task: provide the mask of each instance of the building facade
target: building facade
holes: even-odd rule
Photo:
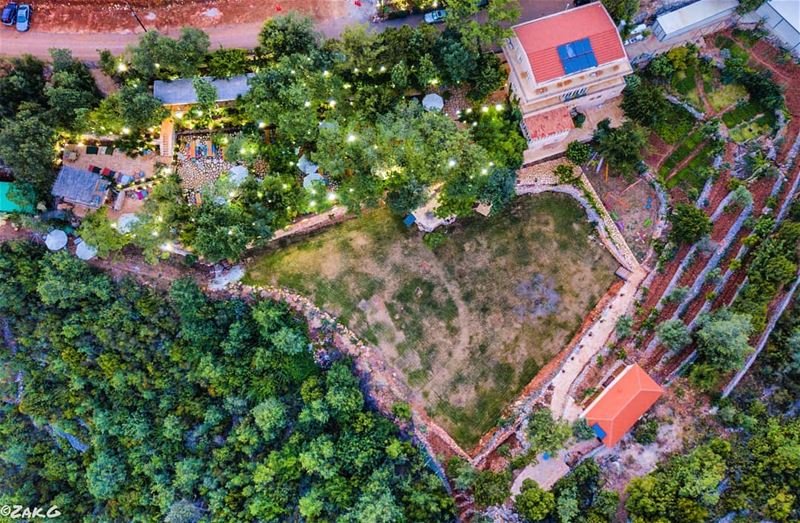
[[[506,41],[503,51],[509,66],[509,87],[512,98],[518,102],[523,115],[522,130],[532,148],[542,147],[564,139],[573,127],[571,114],[600,105],[620,95],[625,86],[625,78],[632,70],[618,32],[610,16],[601,3],[597,2],[520,24],[512,28],[514,35]]]

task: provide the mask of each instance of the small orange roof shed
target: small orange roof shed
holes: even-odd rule
[[[584,413],[584,418],[607,447],[613,447],[633,426],[638,420],[659,398],[663,393],[663,389],[637,364],[631,364],[588,406]]]

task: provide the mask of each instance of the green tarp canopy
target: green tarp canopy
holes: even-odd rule
[[[31,206],[23,207],[11,200],[8,193],[12,188],[14,184],[11,182],[0,182],[0,212],[13,213],[33,213],[33,207]]]

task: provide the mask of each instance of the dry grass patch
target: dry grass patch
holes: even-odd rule
[[[564,195],[521,196],[502,214],[489,218],[476,218],[454,228],[443,246],[433,253],[422,243],[420,233],[406,229],[384,210],[376,210],[298,243],[280,248],[257,259],[248,269],[248,281],[289,287],[312,297],[317,304],[336,314],[357,333],[379,347],[401,372],[429,412],[462,446],[469,448],[498,421],[502,410],[547,361],[561,349],[581,324],[582,319],[611,285],[617,264],[597,240],[590,239],[592,230],[581,207]]]

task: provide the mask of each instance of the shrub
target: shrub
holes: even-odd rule
[[[544,520],[555,508],[555,498],[552,492],[542,490],[533,480],[528,479],[524,480],[520,490],[520,494],[515,497],[514,504],[515,510],[527,521],[535,522]]]
[[[409,404],[406,402],[397,402],[392,405],[392,412],[396,418],[402,421],[407,422],[412,419],[412,411]]]
[[[633,433],[634,440],[641,445],[648,445],[656,441],[659,425],[658,420],[651,418],[643,419],[638,422],[634,428]]]
[[[433,231],[435,232],[428,233],[424,235],[423,240],[426,246],[432,250],[435,250],[439,247],[445,242],[447,238],[446,234],[440,231]]]
[[[680,244],[692,244],[710,233],[712,226],[710,218],[701,210],[692,205],[682,203],[677,205],[675,211],[668,217],[672,225],[672,230],[670,234],[671,239]]]
[[[473,498],[476,504],[483,507],[502,504],[510,495],[510,489],[511,477],[508,472],[501,472],[497,473],[487,470],[478,473],[473,485]]]
[[[656,334],[660,342],[664,344],[669,350],[674,352],[681,349],[690,343],[691,337],[687,328],[680,319],[671,319],[663,322],[658,325],[656,329]]]
[[[573,163],[577,165],[582,165],[588,161],[592,152],[591,145],[577,141],[573,141],[568,144],[566,154],[567,158]]]

